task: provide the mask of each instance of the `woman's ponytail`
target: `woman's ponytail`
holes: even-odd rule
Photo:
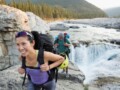
[[[41,45],[40,40],[40,36],[39,32],[35,31],[31,31],[31,32],[34,37],[35,42],[34,49],[39,49],[40,47],[40,43]]]

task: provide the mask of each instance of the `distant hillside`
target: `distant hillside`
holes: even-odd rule
[[[109,17],[120,17],[120,7],[115,7],[117,8],[112,8],[104,10]]]
[[[104,13],[105,12],[95,6],[91,4],[84,0],[13,0],[17,2],[19,1],[23,1],[23,2],[27,1],[31,1],[32,3],[41,4],[45,3],[50,5],[60,7],[73,11],[74,13],[78,13],[79,15],[89,17],[87,18],[92,17],[104,17],[107,15]],[[12,0],[5,0],[9,3],[10,1],[14,1]]]

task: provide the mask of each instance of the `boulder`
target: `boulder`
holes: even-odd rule
[[[120,39],[113,39],[109,41],[111,42],[109,43],[111,43],[115,44],[120,45]]]
[[[45,32],[50,30],[50,29],[47,23],[39,17],[31,12],[26,12],[27,15],[29,19],[29,25],[31,29],[32,30],[37,31],[41,33],[47,33]]]
[[[19,54],[16,48],[15,41],[15,33],[20,30],[30,30],[28,17],[26,13],[18,9],[4,5],[0,5],[0,70],[4,69],[18,63],[18,54]]]
[[[21,29],[26,30],[30,30],[29,24],[28,21],[29,23],[28,17],[26,13],[18,9],[4,5],[0,5],[0,24],[1,28],[0,26],[0,31],[19,31]]]
[[[19,53],[16,48],[15,39],[15,35],[17,31],[25,30],[28,31],[34,30],[44,33],[49,30],[49,29],[46,22],[44,21],[40,18],[34,14],[30,12],[28,12],[26,13],[18,9],[8,6],[4,5],[0,5],[0,70],[7,68],[11,66],[19,63],[18,57]]]

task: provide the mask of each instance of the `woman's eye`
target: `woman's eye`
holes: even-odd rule
[[[26,45],[26,43],[22,43],[22,45]]]
[[[19,44],[16,45],[19,46]]]

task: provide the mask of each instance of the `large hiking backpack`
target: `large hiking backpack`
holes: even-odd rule
[[[31,32],[33,35],[36,43],[37,41],[37,44],[35,44],[34,48],[40,51],[38,53],[38,58],[37,59],[40,65],[43,64],[44,64],[44,51],[48,51],[51,52],[56,53],[53,47],[53,44],[48,36],[45,34],[38,33],[37,31],[33,31]],[[56,67],[47,72],[49,76],[49,77],[48,81],[54,79],[54,77],[57,83],[58,68]],[[24,68],[26,68],[26,65],[25,62],[26,64],[25,57],[22,57],[22,68],[26,69]],[[25,84],[26,74],[26,70],[25,73],[23,82],[22,86],[23,85]],[[41,68],[30,67],[28,68],[35,69],[39,69]],[[30,77],[28,74],[28,78],[30,81]],[[49,62],[49,64],[53,63],[54,62]]]
[[[64,53],[66,53],[68,55],[70,52],[70,48],[68,47],[66,47],[66,49]],[[59,42],[59,39],[57,38],[54,43],[54,44]],[[64,37],[64,42],[66,43],[68,39]],[[58,53],[60,52],[55,51]]]
[[[54,52],[53,44],[49,37],[47,36],[49,35],[39,33],[36,31],[31,31],[32,35],[33,34],[35,42],[37,42],[37,44],[35,44],[34,48],[38,50],[40,49],[41,46],[45,51]],[[39,38],[39,39],[38,40],[38,38]]]

